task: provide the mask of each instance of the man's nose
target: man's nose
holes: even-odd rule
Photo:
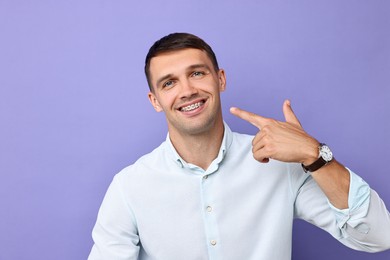
[[[183,80],[181,83],[181,98],[187,98],[193,96],[193,95],[198,93],[198,92],[197,88],[193,85],[191,81],[187,80]]]

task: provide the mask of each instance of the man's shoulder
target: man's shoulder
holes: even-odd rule
[[[254,135],[246,134],[238,132],[232,132],[233,142],[235,143],[242,144],[249,143],[251,144],[254,137]]]
[[[254,137],[254,135],[242,133],[240,132],[232,131],[233,136],[235,136],[237,138],[249,139],[253,139]]]
[[[160,145],[150,152],[139,157],[133,164],[129,165],[120,171],[117,175],[133,175],[139,173],[152,171],[162,165],[162,161],[166,160],[166,141],[165,141],[160,144]]]

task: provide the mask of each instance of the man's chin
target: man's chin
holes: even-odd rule
[[[213,120],[210,120],[206,122],[189,122],[182,124],[178,127],[175,130],[184,135],[202,135],[210,132],[210,130],[214,125],[214,124]]]

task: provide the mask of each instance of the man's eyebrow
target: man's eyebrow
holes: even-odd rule
[[[208,65],[204,64],[195,64],[190,66],[186,69],[189,70],[201,68],[205,68],[204,69],[210,70],[210,67]]]
[[[157,80],[157,86],[158,86],[164,81],[174,76],[172,75],[174,74],[168,74],[163,76]]]

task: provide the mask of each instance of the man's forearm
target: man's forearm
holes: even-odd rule
[[[349,172],[345,167],[335,160],[333,160],[328,164],[320,169],[316,171],[311,174],[313,178],[317,183],[325,194],[330,202],[333,206],[339,209],[345,209],[349,207],[348,202],[348,198],[350,182],[350,176]]]

